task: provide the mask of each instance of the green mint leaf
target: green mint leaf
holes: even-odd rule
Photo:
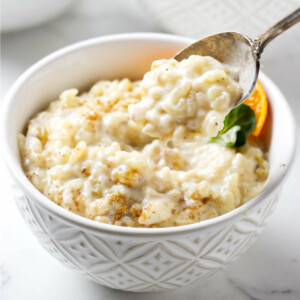
[[[246,143],[246,138],[251,132],[254,129],[256,121],[256,117],[254,112],[249,106],[244,104],[240,104],[240,105],[231,110],[226,116],[224,121],[224,125],[223,129],[219,131],[217,136],[210,138],[209,142],[214,142],[222,144],[224,146],[231,148],[238,148],[242,146]]]
[[[232,127],[229,130],[221,134],[219,134],[215,137],[210,138],[210,142],[216,142],[223,145],[224,146],[233,148],[236,142],[237,138],[237,134],[241,129],[241,127],[237,125]]]

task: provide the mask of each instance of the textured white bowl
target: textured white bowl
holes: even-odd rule
[[[186,0],[162,0],[158,1],[148,0],[141,0],[139,1],[144,7],[163,28],[174,33],[191,37],[198,39],[218,32],[233,31],[241,32],[248,35],[253,38],[261,33],[276,22],[291,12],[299,7],[299,0],[260,0],[256,1],[242,0]]]
[[[53,203],[34,188],[21,169],[16,134],[21,131],[29,118],[44,107],[64,89],[75,87],[85,89],[97,80],[119,78],[127,76],[133,79],[141,78],[154,59],[170,57],[192,40],[176,36],[159,34],[124,34],[93,39],[69,46],[48,56],[33,66],[19,78],[6,97],[3,109],[2,124],[2,145],[4,157],[15,183],[13,190],[19,208],[25,220],[42,245],[54,256],[65,265],[78,271],[87,277],[101,284],[114,288],[132,291],[152,291],[177,288],[208,277],[224,267],[246,249],[254,240],[265,224],[266,220],[273,211],[287,173],[292,163],[295,149],[295,128],[292,114],[285,99],[279,90],[265,75],[261,74],[260,79],[267,93],[270,105],[268,122],[264,135],[270,146],[269,159],[271,168],[267,187],[262,193],[244,205],[222,216],[195,224],[179,227],[150,229],[146,228],[128,228],[98,223],[73,214]]]

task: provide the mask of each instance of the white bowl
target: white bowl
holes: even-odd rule
[[[272,1],[268,0],[250,1],[244,0],[240,1],[232,0],[213,1],[201,0],[163,0],[159,1],[147,0],[140,0],[139,3],[143,5],[146,11],[150,13],[157,22],[165,29],[176,34],[192,37],[198,39],[218,32],[235,31],[241,32],[253,38],[261,33],[278,21],[299,7],[299,1],[291,0],[274,0]]]
[[[89,40],[69,46],[48,56],[33,66],[18,79],[6,97],[3,109],[1,142],[6,163],[15,183],[13,190],[19,208],[25,220],[42,245],[54,256],[68,267],[75,269],[87,277],[103,285],[114,288],[132,291],[153,291],[177,288],[208,277],[225,266],[248,248],[261,230],[276,204],[287,173],[292,163],[295,150],[295,127],[292,114],[285,98],[269,78],[261,73],[260,78],[269,99],[269,115],[264,134],[269,146],[270,173],[267,186],[262,193],[244,205],[220,217],[190,225],[167,228],[129,228],[99,223],[76,215],[58,206],[36,190],[23,173],[17,145],[17,133],[23,129],[28,119],[54,99],[65,89],[75,87],[85,89],[99,79],[112,79],[127,76],[133,79],[141,78],[154,59],[171,57],[174,53],[192,41],[190,39],[170,35],[142,33],[107,36]]]
[[[74,0],[2,0],[2,10],[1,31],[4,32],[18,30],[23,29],[37,25],[48,21],[56,17],[68,8],[73,1]]]

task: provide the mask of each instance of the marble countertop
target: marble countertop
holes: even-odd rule
[[[263,232],[250,249],[226,269],[217,273],[206,281],[173,291],[155,293],[137,294],[109,289],[82,278],[72,271],[67,269],[48,254],[39,244],[22,219],[12,198],[6,171],[0,159],[0,188],[1,192],[0,211],[1,233],[1,294],[3,300],[33,300],[37,299],[50,300],[71,299],[75,300],[84,299],[94,300],[103,299],[142,299],[146,300],[159,299],[237,299],[241,300],[268,299],[289,300],[300,299],[300,192],[297,185],[300,177],[300,147],[298,139],[298,153],[291,175],[287,181],[278,206]],[[12,84],[23,71],[39,59],[53,51],[76,41],[101,35],[125,32],[146,31],[162,31],[134,0],[126,1],[116,0],[112,1],[106,0],[91,0],[78,0],[66,13],[50,23],[31,29],[2,35],[2,61],[1,100]],[[299,53],[300,37],[300,25],[291,29],[283,36],[274,41],[264,52],[262,63],[264,72],[271,77],[284,93],[290,104],[299,125],[300,105],[300,57]]]

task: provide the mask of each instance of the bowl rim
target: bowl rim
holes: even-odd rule
[[[19,90],[27,81],[34,74],[51,62],[76,50],[103,43],[119,41],[142,41],[153,40],[165,42],[175,42],[190,43],[194,41],[193,39],[175,35],[159,33],[127,33],[123,34],[117,34],[98,37],[82,41],[68,46],[56,51],[41,59],[23,73],[16,81],[10,89],[5,98],[2,104],[1,133],[3,158],[11,176],[26,196],[31,195],[37,205],[64,219],[64,221],[78,227],[84,227],[97,232],[103,232],[118,235],[143,236],[161,236],[185,233],[189,233],[223,223],[235,217],[254,206],[274,191],[286,178],[295,156],[296,144],[296,130],[295,121],[286,99],[276,85],[264,74],[260,72],[259,77],[260,81],[270,90],[274,90],[283,103],[290,117],[293,133],[292,147],[289,150],[286,159],[287,166],[281,169],[271,182],[266,186],[262,192],[241,206],[223,215],[196,223],[174,227],[153,228],[125,227],[101,223],[94,221],[71,212],[61,207],[50,200],[35,188],[22,171],[19,171],[20,164],[9,148],[9,132],[8,123],[10,112],[13,109],[15,96]]]

